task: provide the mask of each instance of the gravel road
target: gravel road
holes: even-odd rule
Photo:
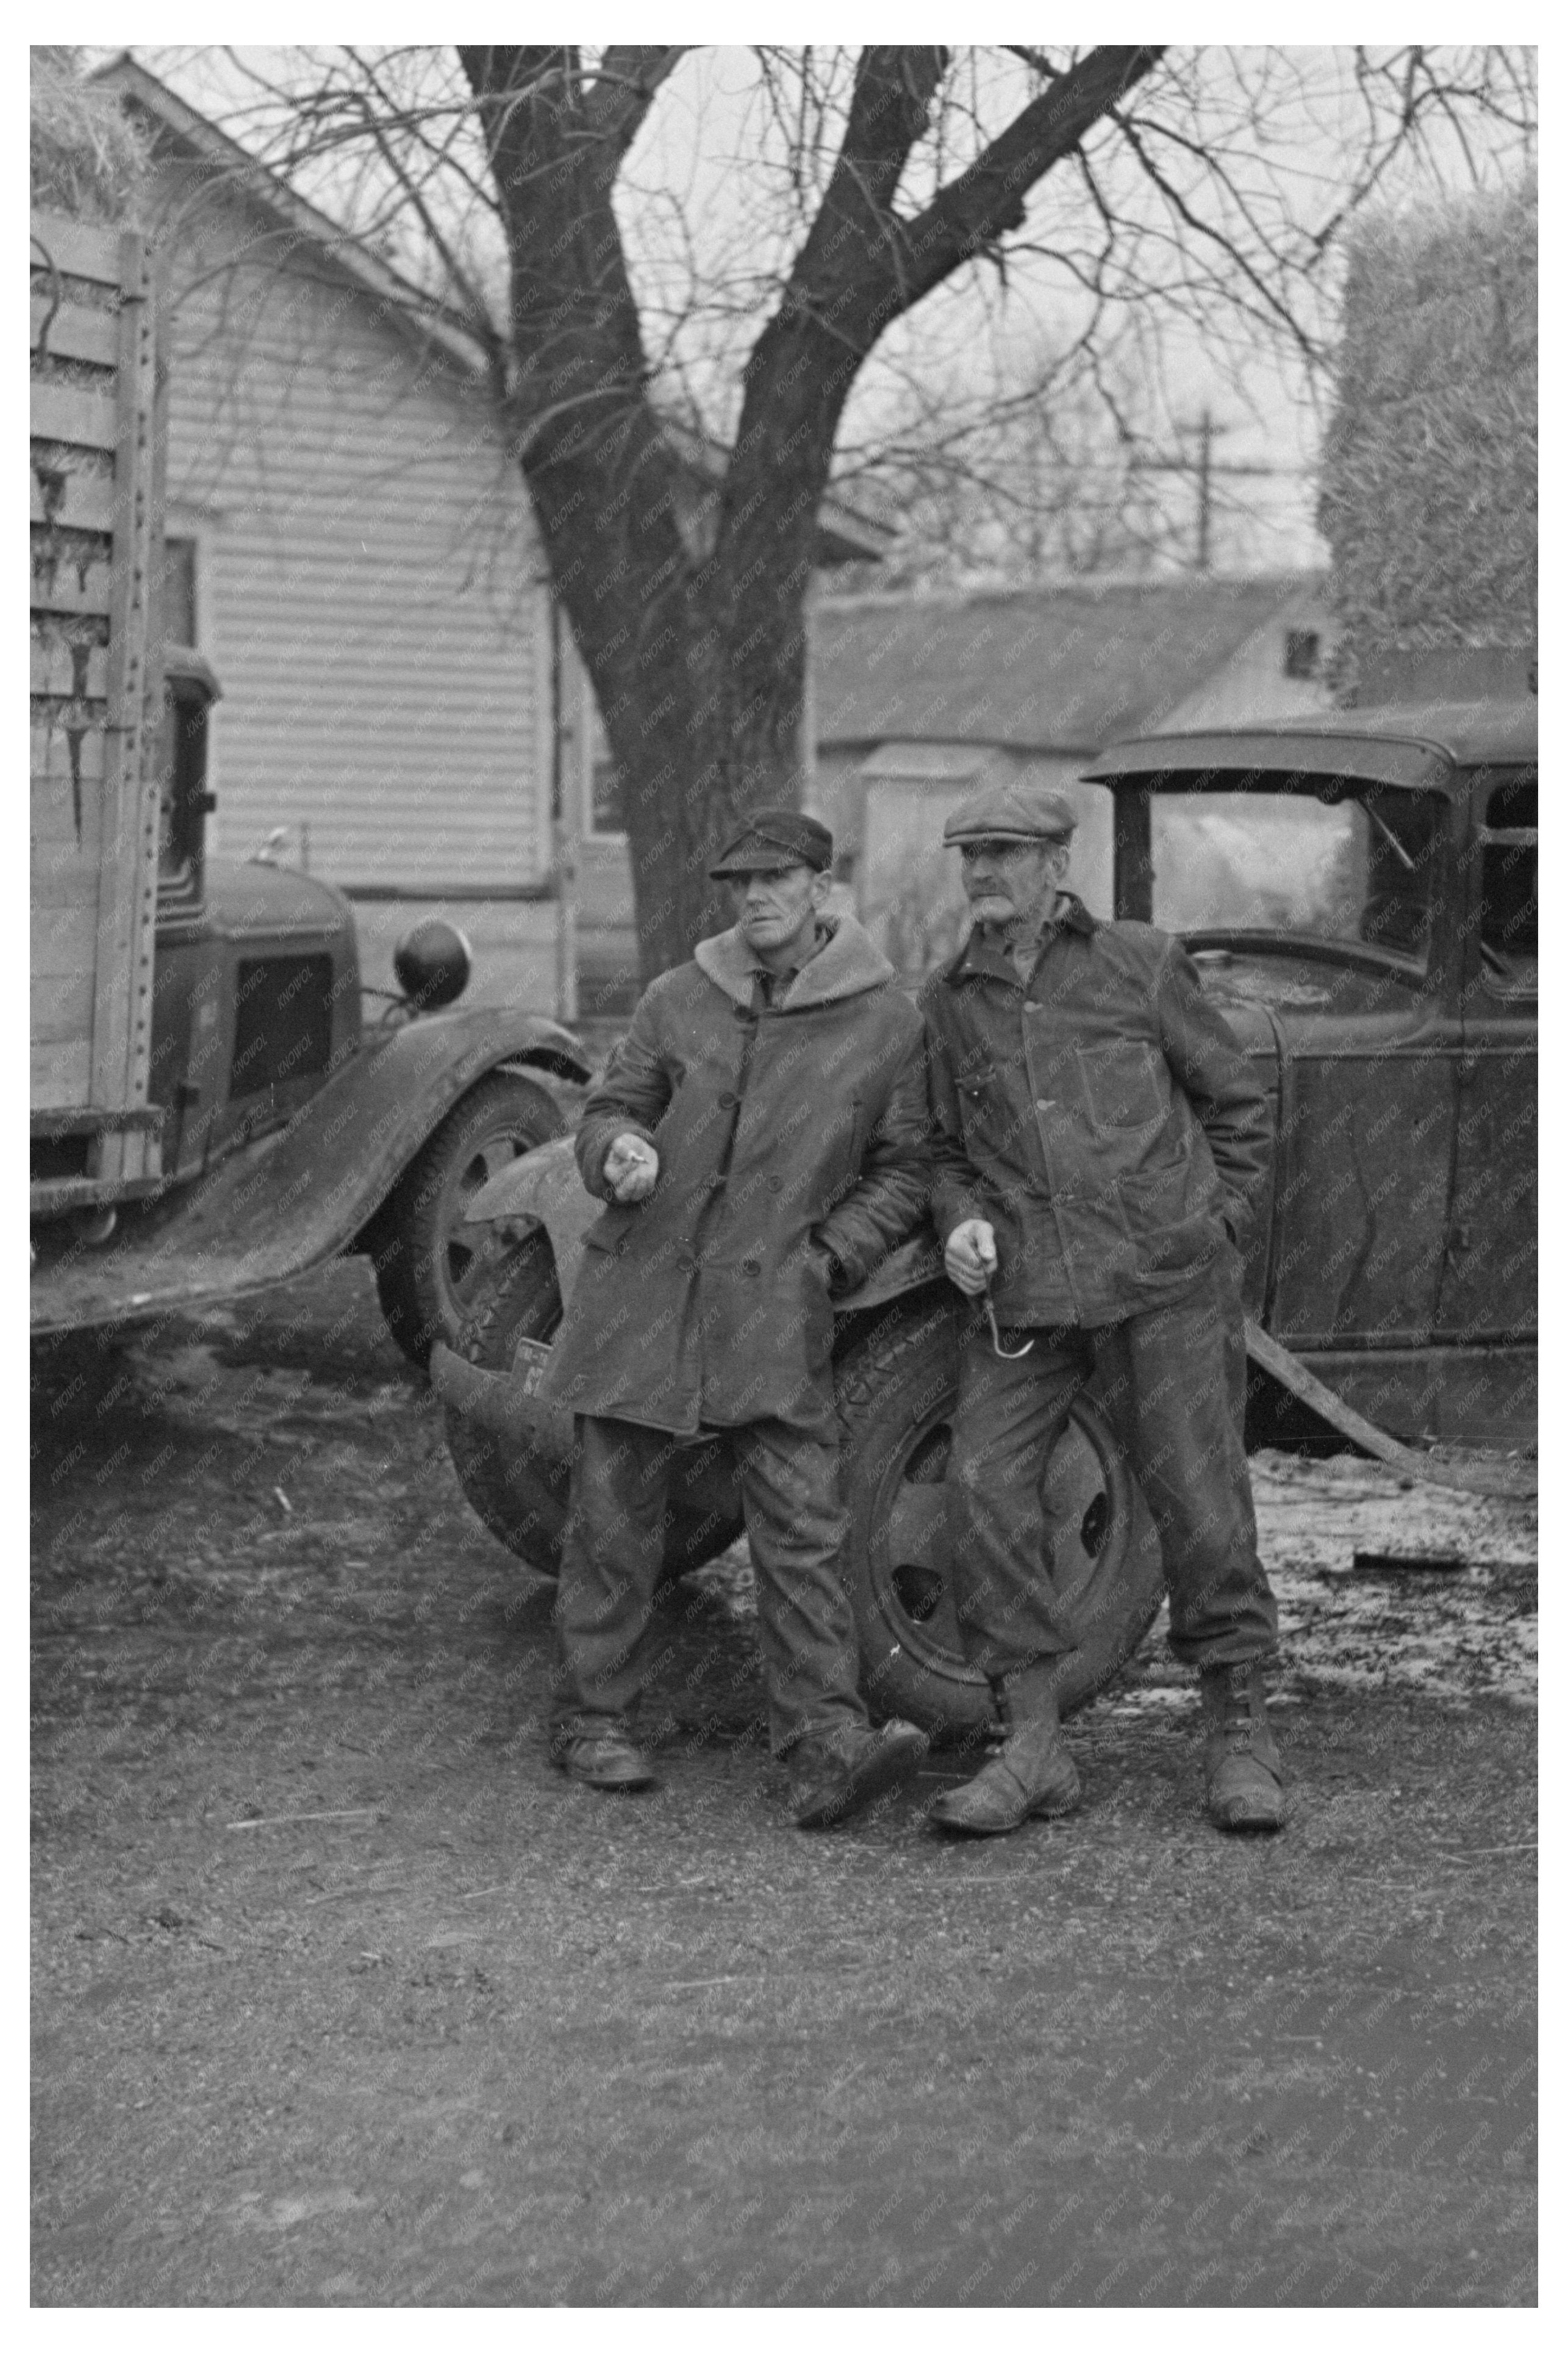
[[[179,1322],[116,1350],[73,1345],[37,1368],[34,1404],[34,2292],[40,2305],[1526,2305],[1534,2299],[1535,1522],[1526,1505],[1409,1490],[1362,1461],[1257,1458],[1263,1548],[1280,1596],[1288,1659],[1275,1714],[1294,1780],[1296,1820],[1279,1841],[1222,1840],[1202,1821],[1194,1691],[1152,1639],[1128,1678],[1068,1727],[1087,1787],[1079,1815],[977,1848],[938,1841],[920,1813],[960,1767],[936,1757],[914,1795],[831,1837],[795,1833],[759,1741],[761,1694],[744,1560],[721,1563],[671,1599],[660,1789],[618,1801],[564,1786],[542,1759],[552,1592],[488,1538],[460,1498],[431,1398],[380,1331],[367,1271],[353,1261],[250,1306]]]

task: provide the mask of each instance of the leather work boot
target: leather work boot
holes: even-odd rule
[[[1213,1823],[1226,1831],[1277,1831],[1284,1826],[1287,1813],[1282,1761],[1266,1719],[1264,1675],[1260,1663],[1254,1662],[1203,1669],[1199,1680],[1206,1732],[1205,1759],[1207,1811]]]
[[[628,1792],[658,1786],[650,1764],[625,1727],[609,1726],[598,1732],[571,1736],[552,1747],[552,1762],[571,1778],[605,1792]]]
[[[929,1820],[940,1830],[963,1835],[989,1836],[1011,1832],[1031,1818],[1047,1818],[1068,1813],[1079,1802],[1080,1779],[1062,1738],[1053,1672],[1035,1670],[1004,1681],[1000,1694],[1008,1736],[1002,1749],[968,1782],[939,1798],[930,1810]]]
[[[929,1750],[929,1736],[907,1721],[893,1719],[878,1728],[850,1725],[829,1736],[804,1737],[791,1756],[790,1801],[796,1827],[805,1830],[836,1827],[912,1775]]]

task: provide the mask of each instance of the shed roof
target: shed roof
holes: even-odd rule
[[[1249,578],[1078,581],[1039,589],[824,598],[813,609],[812,637],[818,744],[868,744],[888,739],[987,742],[1028,750],[1092,754],[1119,736],[1156,725],[1258,630],[1321,585],[1312,574],[1289,574]]]

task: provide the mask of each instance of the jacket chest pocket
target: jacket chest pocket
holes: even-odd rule
[[[1075,1050],[1090,1119],[1096,1127],[1106,1130],[1142,1129],[1156,1125],[1164,1120],[1170,1103],[1169,1076],[1163,1056],[1142,1040],[1125,1039]]]

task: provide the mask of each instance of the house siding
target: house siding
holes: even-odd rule
[[[197,539],[200,635],[224,690],[214,724],[215,848],[241,855],[279,827],[288,830],[285,855],[343,887],[492,893],[538,889],[550,872],[549,595],[542,551],[518,470],[503,460],[482,394],[312,248],[291,245],[238,198],[201,195],[170,187],[171,321],[168,484],[172,531]]]

